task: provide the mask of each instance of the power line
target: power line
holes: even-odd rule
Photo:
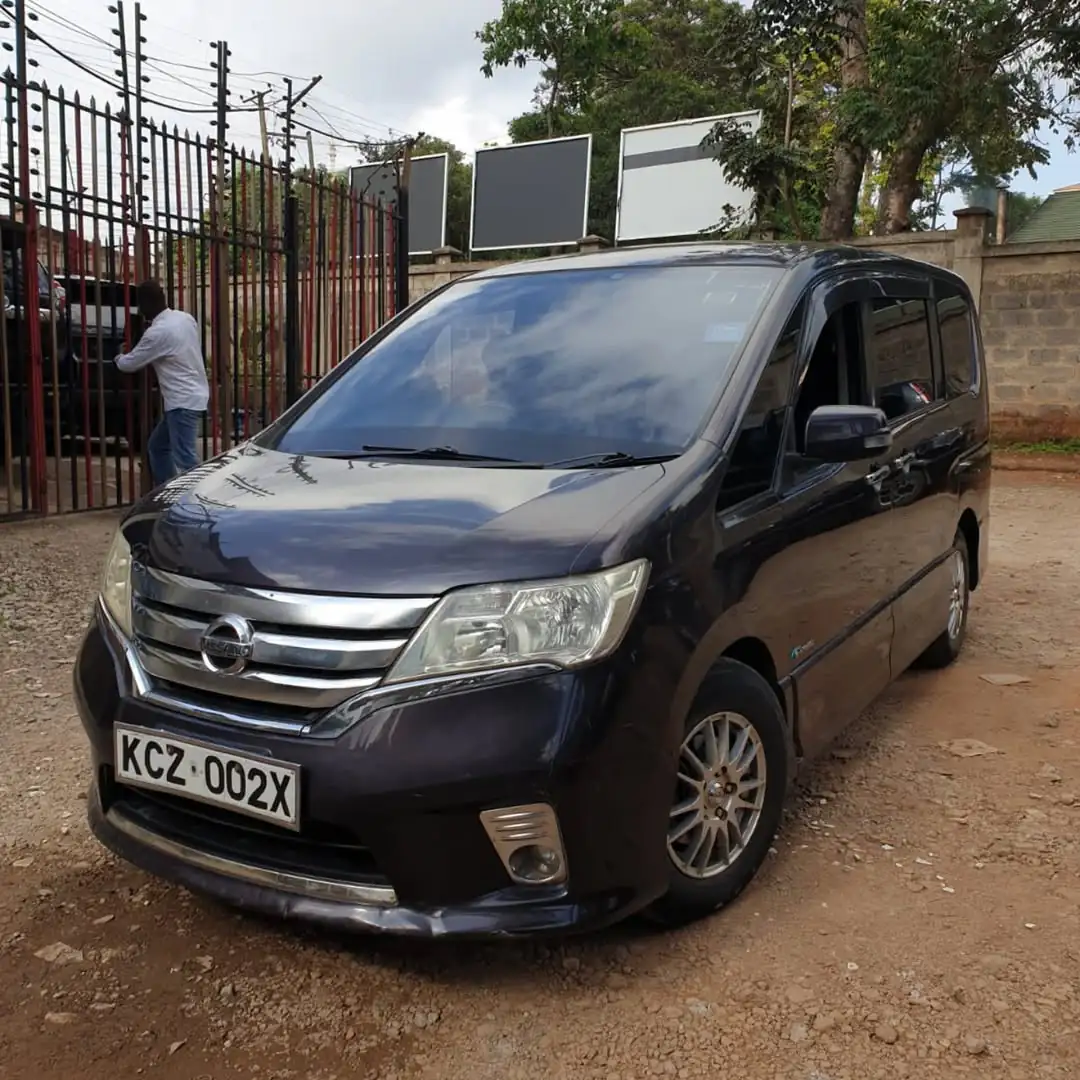
[[[122,88],[107,77],[53,44],[35,31],[27,29],[27,37],[41,44],[66,61],[115,91],[122,94]],[[144,94],[142,99],[148,104],[177,112],[195,115],[205,115],[216,114],[216,108],[197,107],[195,103],[185,102],[175,99],[177,104],[156,99]],[[256,112],[251,108],[241,108],[230,111],[239,112]]]

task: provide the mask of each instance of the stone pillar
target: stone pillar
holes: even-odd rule
[[[989,235],[989,227],[994,215],[990,210],[979,207],[967,207],[954,212],[957,222],[956,234],[954,245],[953,271],[963,278],[971,291],[977,309],[981,308],[981,291],[984,254]]]
[[[437,249],[433,253],[435,265],[440,266],[450,265],[454,260],[454,258],[462,255],[461,251],[448,245]]]
[[[607,246],[606,239],[597,235],[591,234],[579,240],[577,246],[579,253],[586,254],[597,253]]]

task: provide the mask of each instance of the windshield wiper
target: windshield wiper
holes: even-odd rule
[[[451,446],[438,446],[423,448],[364,444],[356,451],[343,451],[315,452],[311,455],[343,459],[354,459],[366,457],[405,457],[415,459],[432,460],[494,462],[517,465],[523,467],[538,467],[531,463],[512,458],[463,452]]]
[[[632,454],[621,451],[615,451],[578,456],[546,463],[545,468],[602,468],[625,467],[661,463],[673,460],[680,455],[674,453],[642,456]]]

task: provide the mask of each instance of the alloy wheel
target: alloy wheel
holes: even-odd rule
[[[951,588],[947,629],[950,640],[955,641],[963,628],[967,596],[966,565],[962,552],[954,550],[951,557]]]
[[[767,774],[765,750],[759,733],[747,718],[734,712],[721,712],[705,718],[690,731],[679,750],[676,799],[670,812],[667,845],[670,858],[680,872],[691,878],[710,878],[729,868],[746,848],[758,824],[765,801]]]

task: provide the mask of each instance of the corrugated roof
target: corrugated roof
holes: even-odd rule
[[[1080,188],[1067,188],[1056,191],[1037,209],[1023,226],[1007,238],[1009,242],[1043,242],[1080,240]]]

